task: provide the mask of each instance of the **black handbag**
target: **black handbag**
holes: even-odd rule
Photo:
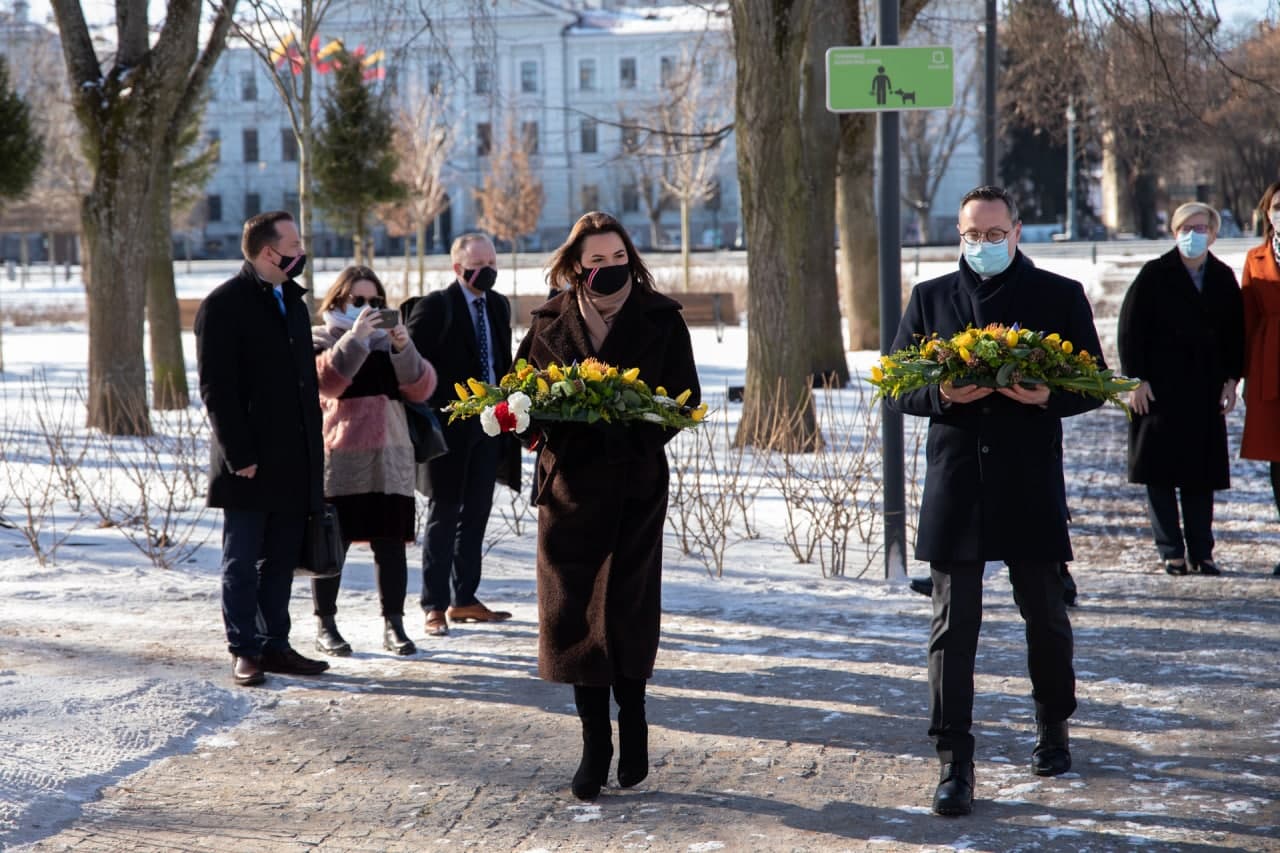
[[[403,400],[409,434],[414,450],[415,463],[425,463],[448,452],[448,446],[435,413],[425,402],[415,402]]]
[[[308,517],[299,565],[295,569],[295,576],[318,578],[337,577],[341,572],[346,558],[337,511],[333,505],[325,504],[321,510],[311,513]]]

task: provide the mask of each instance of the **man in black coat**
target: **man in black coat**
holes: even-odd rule
[[[974,666],[981,618],[983,569],[986,561],[1005,561],[1026,629],[1038,734],[1032,764],[1036,775],[1058,775],[1071,767],[1066,721],[1076,708],[1071,635],[1059,565],[1072,559],[1062,463],[1062,418],[1098,407],[1100,400],[1046,388],[954,386],[949,382],[911,392],[886,403],[896,411],[931,418],[927,440],[927,469],[914,556],[930,563],[934,609],[929,649],[930,729],[943,768],[932,806],[938,814],[967,814],[971,810],[974,785],[972,721]],[[1004,189],[987,186],[970,191],[962,201],[959,218],[963,257],[954,273],[916,285],[892,348],[901,349],[934,332],[948,337],[967,328],[999,323],[1055,333],[1100,359],[1100,346],[1081,284],[1037,268],[1017,250],[1020,227],[1015,203]]]
[[[292,215],[282,210],[257,215],[244,223],[242,249],[246,262],[239,273],[210,293],[199,307],[195,322],[200,390],[212,429],[208,506],[223,508],[222,608],[235,682],[242,685],[262,684],[265,672],[313,675],[327,670],[329,664],[301,656],[289,645],[290,619],[288,610],[293,574],[300,558],[308,514],[322,505],[323,452],[318,391],[309,315],[301,297],[304,290],[293,281],[307,260]]]
[[[491,610],[475,597],[481,577],[482,547],[500,464],[512,458],[519,466],[519,447],[506,436],[495,439],[484,434],[477,417],[448,424],[447,414],[440,417],[449,451],[427,463],[430,497],[423,552],[423,587],[421,604],[426,614],[426,631],[429,636],[447,636],[449,621],[502,621],[511,618],[511,612]],[[470,377],[495,385],[511,367],[510,307],[506,298],[492,290],[497,278],[496,250],[489,238],[476,232],[457,237],[450,249],[456,280],[447,287],[422,297],[413,307],[407,326],[418,352],[434,366],[439,382],[429,405],[441,410],[456,398],[454,383],[465,384]]]

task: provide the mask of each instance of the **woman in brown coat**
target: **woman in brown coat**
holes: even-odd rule
[[[661,554],[668,493],[668,468],[664,445],[675,433],[650,424],[600,425],[545,423],[539,459],[537,578],[539,610],[539,675],[546,680],[574,684],[574,699],[583,729],[583,756],[571,786],[576,797],[593,800],[606,783],[613,750],[609,711],[610,686],[618,706],[619,746],[618,783],[625,788],[639,783],[648,774],[645,686],[653,671],[658,642],[661,601]],[[699,387],[689,334],[678,303],[654,291],[652,277],[622,225],[610,215],[594,211],[581,217],[551,260],[548,281],[562,291],[534,312],[531,327],[516,355],[540,369],[595,358],[622,369],[637,368],[649,387],[663,386],[673,394],[691,389],[690,406],[699,402]]]
[[[1242,458],[1270,461],[1270,479],[1278,508],[1280,508],[1280,180],[1267,187],[1258,206],[1258,212],[1264,223],[1264,242],[1247,253],[1241,284],[1244,308],[1246,350],[1245,359],[1245,421],[1241,451]],[[1280,577],[1280,564],[1276,564],[1272,574]]]

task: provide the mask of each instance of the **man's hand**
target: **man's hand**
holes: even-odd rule
[[[998,388],[999,393],[1019,403],[1043,407],[1047,405],[1050,395],[1050,391],[1047,385],[1038,385],[1030,389],[1016,383],[1012,386]]]
[[[1129,405],[1133,412],[1139,415],[1146,415],[1150,409],[1150,403],[1154,402],[1155,398],[1148,383],[1144,380],[1140,385],[1129,393]],[[1234,400],[1234,385],[1233,387],[1233,402]]]
[[[1237,380],[1232,379],[1228,379],[1224,384],[1221,395],[1220,402],[1221,410],[1224,415],[1230,413],[1234,408],[1237,402]]]
[[[255,477],[258,467],[256,463],[245,468],[234,471],[235,475],[248,479],[252,479]]]
[[[943,402],[950,404],[965,404],[981,399],[989,395],[995,389],[973,385],[957,388],[952,385],[951,381],[947,380],[940,384],[939,389],[940,396]]]

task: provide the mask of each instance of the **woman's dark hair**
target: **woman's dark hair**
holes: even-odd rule
[[[343,269],[334,282],[328,289],[317,311],[320,315],[331,309],[335,305],[345,305],[349,299],[354,285],[360,281],[367,280],[375,285],[379,297],[386,299],[386,290],[378,277],[368,266],[352,265]]]
[[[587,237],[610,232],[618,235],[622,241],[627,253],[632,286],[647,292],[653,292],[655,288],[652,275],[640,257],[628,233],[621,223],[608,213],[593,211],[585,214],[577,220],[565,242],[553,253],[548,266],[547,281],[551,288],[559,289],[578,284],[575,265],[580,265],[584,242]]]
[[[1263,193],[1256,212],[1262,224],[1263,230],[1264,242],[1269,244],[1273,238],[1275,230],[1270,218],[1271,205],[1276,194],[1280,192],[1280,180],[1270,184]]]

